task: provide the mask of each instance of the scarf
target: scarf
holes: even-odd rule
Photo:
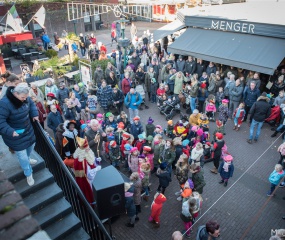
[[[241,109],[239,107],[236,114],[237,119],[239,116],[240,118]]]
[[[228,172],[229,171],[229,167],[231,164],[232,163],[224,162],[223,168],[225,172]]]
[[[13,93],[13,91],[15,87],[8,87],[7,91],[6,92],[6,96],[9,100],[15,107],[16,108],[18,109],[22,107],[23,105],[28,103],[28,101],[26,100],[22,101],[15,97]]]
[[[75,138],[78,134],[78,133],[77,129],[74,129],[72,133],[70,130],[66,129],[64,133],[63,132],[63,136],[73,139],[75,139]]]

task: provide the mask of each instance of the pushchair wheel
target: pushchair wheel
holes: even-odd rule
[[[185,109],[187,108],[187,104],[185,103],[181,106]]]
[[[163,115],[164,115],[164,113],[161,109],[160,114]]]

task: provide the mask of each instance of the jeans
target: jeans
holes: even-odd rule
[[[245,105],[245,109],[244,107],[245,111],[244,122],[246,122],[248,114],[251,108],[251,106],[249,106]],[[250,122],[252,122],[252,116],[250,116]]]
[[[196,99],[198,98],[194,98],[190,97],[190,107],[193,114],[194,109],[196,109]]]
[[[259,137],[263,123],[264,122],[258,122],[253,119],[252,120],[250,128],[250,135],[249,139],[251,140],[253,139],[253,135],[255,127],[257,126],[257,129],[255,139],[257,140]]]
[[[162,193],[163,195],[165,192],[166,187],[162,187],[159,183],[158,189],[157,187],[157,191]]]
[[[280,124],[276,130],[277,132],[281,132],[285,127],[285,125],[281,124]]]
[[[133,122],[133,118],[136,116],[138,116],[139,112],[139,110],[137,109],[133,109],[129,108],[129,117],[131,125]]]
[[[155,94],[151,94],[151,101],[152,103],[156,103],[156,95]]]
[[[31,175],[33,171],[31,166],[30,163],[30,155],[34,148],[35,144],[32,145],[26,149],[21,151],[15,151],[17,157],[21,167],[23,169],[24,173],[25,176],[27,177]]]
[[[233,114],[235,110],[239,105],[239,102],[236,101],[232,101],[231,99],[229,106],[229,117],[232,118],[233,116]]]
[[[270,196],[274,191],[277,185],[276,185],[272,183],[271,182],[270,191],[269,189],[268,193]]]
[[[85,55],[86,49],[84,48],[80,48],[82,57],[86,56]]]
[[[145,196],[149,196],[148,185],[147,187],[143,187],[143,189],[145,192]]]

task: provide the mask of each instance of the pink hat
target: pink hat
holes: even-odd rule
[[[157,125],[154,127],[161,129],[162,129],[162,126],[161,125]]]
[[[228,103],[230,101],[228,99],[224,99],[223,98],[222,103]]]
[[[204,130],[201,129],[197,130],[197,134],[198,136],[202,136],[203,135],[203,131]]]
[[[223,157],[224,161],[232,161],[233,159],[234,158],[230,155],[227,155]]]
[[[138,151],[138,148],[137,147],[133,147],[130,151],[130,153],[132,153]]]
[[[100,113],[98,113],[97,116],[97,118],[103,118],[103,115]]]
[[[198,126],[192,126],[191,131],[197,131],[198,130]]]

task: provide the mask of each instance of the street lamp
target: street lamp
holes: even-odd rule
[[[117,21],[121,24],[120,25],[122,32],[122,38],[119,38],[118,42],[119,46],[124,48],[124,68],[126,68],[126,47],[128,47],[130,43],[130,40],[126,38],[125,37],[125,32],[126,22],[129,22],[129,20],[127,20],[124,18],[119,18],[121,19]]]
[[[78,20],[72,20],[72,21],[74,25],[74,30],[76,36],[77,34],[76,27],[77,21]]]

